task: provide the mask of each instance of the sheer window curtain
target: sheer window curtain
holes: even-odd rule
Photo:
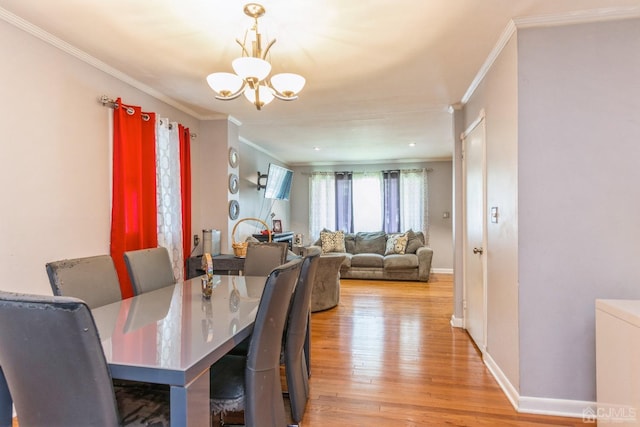
[[[309,232],[310,242],[314,242],[319,236],[322,229],[325,228],[332,230],[336,229],[335,218],[336,220],[335,185],[335,177],[333,172],[315,172],[311,174],[309,181],[309,207],[310,211],[309,226]]]
[[[415,231],[422,231],[425,236],[425,244],[429,241],[428,189],[428,175],[426,169],[415,169],[413,170],[402,170],[400,173],[400,224],[401,230],[405,231],[411,229]]]
[[[157,120],[156,137],[157,223],[157,233],[158,245],[167,248],[172,262],[175,278],[179,281],[183,280],[184,261],[183,254],[182,201],[181,176],[179,127],[177,123],[170,123],[167,118],[160,118]]]

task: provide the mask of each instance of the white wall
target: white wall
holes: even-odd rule
[[[257,190],[258,172],[263,175],[267,174],[270,162],[289,168],[288,166],[246,140],[241,140],[240,149],[240,201],[241,211],[240,218],[252,217],[264,220],[271,229],[273,225],[270,213],[275,213],[274,219],[279,219],[282,223],[283,231],[291,231],[290,212],[290,205],[297,199],[292,194],[291,201],[264,199],[264,189]],[[250,234],[260,232],[264,227],[257,221],[245,221],[237,228],[236,239],[242,240]],[[260,184],[265,184],[267,179],[262,179]]]
[[[640,272],[637,267],[640,237],[639,159],[640,155],[640,19],[522,30],[519,34],[519,226],[521,377],[521,393],[530,396],[591,400],[595,399],[595,364],[594,299],[599,298],[640,298]]]
[[[233,169],[229,166],[228,159],[229,147],[238,147],[238,126],[232,122],[225,119],[219,120],[205,121],[201,123],[200,132],[198,139],[199,150],[197,158],[192,155],[192,165],[197,165],[198,169],[192,172],[193,182],[197,182],[198,186],[193,188],[194,201],[192,205],[194,221],[192,228],[193,234],[199,234],[202,241],[202,229],[211,229],[220,230],[221,238],[221,252],[226,253],[232,253],[230,234],[234,225],[228,215],[228,204],[231,199],[239,199],[240,193],[233,195],[228,191],[228,178]],[[194,255],[202,255],[202,243],[194,252]],[[237,175],[238,170],[234,170]]]
[[[432,269],[443,272],[451,272],[453,267],[453,245],[452,222],[453,207],[452,174],[452,161],[436,161],[411,164],[336,165],[330,166],[299,166],[294,168],[294,179],[292,193],[291,217],[294,232],[304,234],[304,243],[309,244],[313,242],[309,235],[309,174],[314,171],[379,171],[389,169],[395,169],[424,167],[432,170],[428,173],[430,226],[429,231],[429,244],[434,250]],[[443,212],[449,212],[449,218],[443,218]]]
[[[126,103],[142,106],[144,111],[153,111],[187,126],[194,133],[199,134],[199,121],[179,111],[5,22],[0,19],[0,51],[3,61],[0,71],[2,101],[0,105],[0,124],[3,130],[0,145],[1,169],[0,206],[0,290],[52,294],[45,270],[45,262],[61,259],[109,253],[110,227],[110,134],[109,116],[112,112],[96,101],[103,93],[114,98],[121,96]],[[197,158],[200,141],[193,140],[192,155]],[[194,220],[194,230],[199,226]]]

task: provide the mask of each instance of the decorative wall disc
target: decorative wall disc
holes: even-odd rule
[[[229,178],[228,187],[231,194],[235,194],[238,192],[239,188],[239,184],[238,177],[236,174],[232,173],[230,175],[229,173]]]
[[[235,220],[238,218],[239,214],[239,208],[240,210],[239,204],[237,200],[231,200],[229,203],[229,216],[231,220]]]
[[[238,166],[239,160],[239,158],[237,150],[233,147],[232,146],[229,150],[229,165],[234,168]]]

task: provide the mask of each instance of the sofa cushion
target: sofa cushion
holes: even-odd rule
[[[377,232],[357,232],[355,239],[355,249],[354,254],[361,254],[368,253],[384,255],[386,247],[386,233],[381,231]]]
[[[322,253],[339,252],[345,252],[345,246],[344,231],[337,231],[335,232],[321,232],[320,234]]]
[[[393,254],[385,256],[383,264],[385,270],[394,270],[414,268],[418,268],[418,259],[417,255],[413,254]]]
[[[352,254],[355,253],[355,243],[356,235],[352,233],[345,233],[345,251]]]
[[[351,267],[366,268],[383,268],[383,261],[384,257],[380,254],[366,253],[359,254],[354,254],[351,258]]]
[[[385,255],[396,254],[404,254],[407,243],[408,238],[406,233],[397,233],[393,234],[389,234],[387,238],[386,248]]]
[[[415,232],[411,229],[406,233],[408,238],[407,245],[404,253],[411,254],[415,254],[418,248],[425,245],[425,240],[424,235],[421,231],[419,232]]]

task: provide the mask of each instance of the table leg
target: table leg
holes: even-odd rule
[[[171,427],[211,427],[210,394],[210,385],[209,368],[185,387],[171,386],[170,397]]]
[[[1,367],[0,368],[0,427],[12,427],[12,415],[13,417],[12,400],[9,391],[8,386]]]

